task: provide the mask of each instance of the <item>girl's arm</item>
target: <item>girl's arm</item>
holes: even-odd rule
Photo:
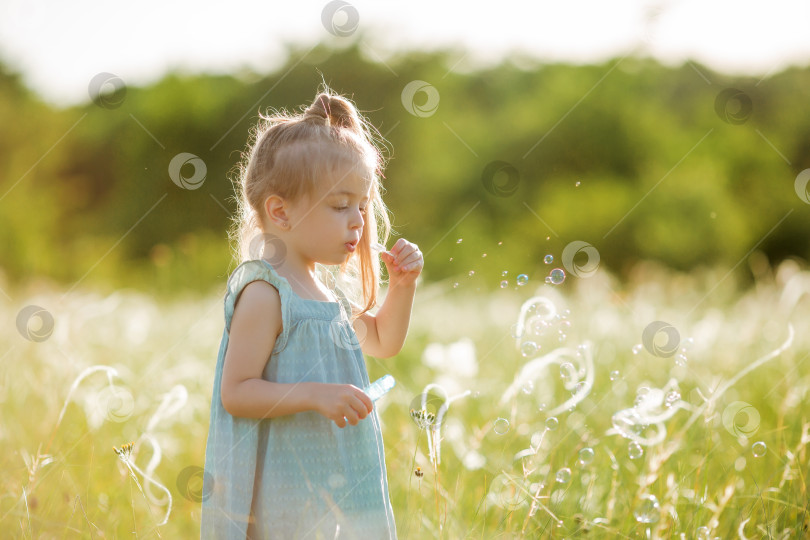
[[[332,420],[341,428],[347,424],[355,425],[371,411],[373,406],[368,396],[355,386],[312,382],[286,383],[276,383],[262,379],[262,374],[276,340],[282,329],[281,302],[278,291],[266,281],[255,281],[248,284],[243,290],[235,305],[223,367],[220,395],[224,409],[233,416],[253,418],[272,418],[307,411],[315,411]]]
[[[375,315],[364,313],[355,320],[354,327],[364,353],[379,358],[387,358],[398,354],[404,344],[409,324],[416,287],[416,280],[420,274],[424,265],[423,257],[417,246],[403,239],[399,239],[389,251],[380,255],[388,270],[389,282],[386,297],[382,305]]]

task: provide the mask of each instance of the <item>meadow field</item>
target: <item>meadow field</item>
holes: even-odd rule
[[[366,358],[371,380],[392,373],[398,385],[376,403],[383,425],[390,490],[400,538],[793,538],[805,536],[809,520],[806,483],[810,429],[807,374],[810,271],[791,259],[772,269],[756,252],[741,265],[754,280],[742,284],[729,268],[677,273],[647,262],[638,265],[625,285],[602,269],[583,279],[570,275],[558,286],[533,275],[521,286],[511,272],[494,281],[466,273],[445,281],[420,285],[408,340],[401,354],[388,360]],[[223,327],[222,291],[165,299],[126,289],[103,293],[79,287],[67,290],[38,283],[35,293],[12,291],[1,307],[6,323],[0,337],[0,532],[9,538],[199,538],[200,503],[213,371]]]

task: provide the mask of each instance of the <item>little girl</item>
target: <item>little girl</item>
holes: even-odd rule
[[[325,88],[301,115],[263,116],[239,173],[240,209],[236,232],[241,263],[229,277],[225,299],[225,324],[215,374],[205,462],[201,527],[202,539],[397,538],[389,496],[380,422],[371,400],[361,389],[369,384],[363,353],[382,358],[398,354],[406,337],[416,285],[424,260],[417,246],[402,239],[378,255],[371,245],[386,242],[391,227],[380,195],[383,161],[371,128],[349,101]],[[388,273],[387,297],[375,315],[369,312],[376,304],[382,258]],[[334,266],[346,291],[339,287],[325,267]],[[352,282],[357,292],[350,300]]]

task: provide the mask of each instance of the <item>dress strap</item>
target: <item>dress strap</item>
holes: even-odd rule
[[[282,331],[275,343],[273,353],[276,354],[282,351],[286,345],[291,322],[290,309],[290,303],[294,297],[288,281],[277,273],[270,264],[262,260],[250,260],[242,263],[233,271],[228,281],[224,305],[225,313],[226,331],[229,332],[235,305],[243,289],[251,282],[261,280],[265,281],[278,290],[281,299]]]

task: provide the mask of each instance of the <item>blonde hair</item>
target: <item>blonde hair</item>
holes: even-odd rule
[[[302,196],[313,195],[322,179],[357,174],[371,183],[370,197],[366,210],[366,222],[357,249],[340,268],[341,275],[362,287],[363,312],[375,307],[380,279],[379,255],[370,247],[375,241],[386,245],[391,229],[388,211],[382,199],[381,176],[386,162],[380,148],[389,149],[385,140],[348,99],[335,93],[324,83],[313,102],[299,115],[273,109],[269,115],[259,114],[261,120],[251,131],[247,151],[243,152],[235,184],[237,207],[229,237],[235,247],[235,257],[241,262],[252,259],[250,244],[256,236],[263,233],[260,217],[266,197],[275,194],[294,203]]]

